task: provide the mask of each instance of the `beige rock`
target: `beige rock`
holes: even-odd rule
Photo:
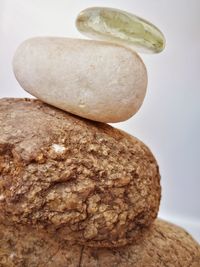
[[[38,100],[10,99],[1,99],[0,104],[0,209],[0,223],[8,223],[13,226],[22,225],[28,225],[37,229],[44,229],[62,239],[92,246],[114,247],[127,244],[138,238],[143,228],[148,227],[157,216],[160,200],[160,178],[157,164],[150,150],[139,140],[106,124],[82,119],[52,107]]]
[[[48,234],[43,230],[36,230],[26,226],[20,226],[16,225],[13,227],[0,224],[0,266],[3,267],[87,267],[200,267],[200,247],[192,237],[182,229],[174,225],[157,219],[150,228],[140,233],[139,239],[132,244],[121,248],[91,248],[84,246],[69,244],[61,239],[57,238],[57,235],[52,235]]]
[[[147,76],[146,69],[143,62],[137,54],[131,50],[119,45],[104,42],[79,39],[61,38],[51,38],[40,37],[26,40],[17,50],[13,60],[13,66],[15,75],[22,88],[43,101],[64,110],[82,117],[97,121],[106,122],[117,122],[126,120],[135,114],[139,109],[143,102],[145,96],[147,84]]]

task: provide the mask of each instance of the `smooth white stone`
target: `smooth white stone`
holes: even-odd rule
[[[13,67],[15,75],[22,88],[34,96],[54,106],[82,117],[97,121],[106,122],[117,122],[126,120],[136,113],[142,104],[145,96],[147,84],[147,74],[145,66],[141,59],[136,53],[129,49],[119,45],[103,42],[78,39],[50,37],[38,37],[27,40],[19,46],[15,54],[13,61]]]

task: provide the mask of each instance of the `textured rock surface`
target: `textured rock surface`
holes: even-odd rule
[[[194,241],[190,235],[180,228],[169,223],[158,220],[156,220],[154,224],[147,230],[140,234],[140,237],[134,244],[119,248],[112,249],[106,248],[92,248],[76,245],[70,245],[63,241],[57,238],[57,235],[49,235],[42,230],[37,231],[31,228],[19,226],[11,227],[0,224],[0,266],[3,267],[86,267],[200,267],[200,246]]]
[[[82,117],[97,121],[106,122],[116,122],[126,120],[136,113],[142,104],[145,96],[147,84],[147,73],[144,64],[138,55],[131,50],[119,45],[103,42],[78,39],[62,38],[46,38],[42,37],[27,40],[17,50],[13,60],[14,72],[18,81],[26,91],[47,103]]]
[[[76,21],[76,25],[79,31],[85,35],[93,39],[108,41],[121,44],[132,47],[135,50],[140,52],[155,53],[161,52],[165,46],[165,39],[163,35],[158,28],[149,22],[139,17],[127,12],[118,9],[101,7],[93,7],[84,10],[79,14]]]
[[[11,99],[1,99],[0,104],[0,211],[1,216],[0,222],[8,222],[12,225],[30,225],[37,228],[42,228],[63,238],[92,246],[116,246],[123,245],[137,239],[143,227],[149,226],[156,217],[160,200],[160,178],[157,164],[153,156],[147,147],[137,139],[108,125],[82,119],[52,107],[37,100]]]

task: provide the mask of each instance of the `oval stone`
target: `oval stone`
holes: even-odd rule
[[[161,52],[165,46],[165,39],[163,34],[159,29],[149,22],[139,17],[124,11],[118,10],[118,9],[98,7],[94,7],[83,10],[78,16],[76,21],[76,25],[79,31],[83,34],[93,39],[110,41],[132,47],[135,50],[140,52],[155,53]]]
[[[144,99],[147,85],[147,72],[144,64],[138,55],[131,50],[119,45],[103,42],[88,40],[66,38],[48,37],[38,37],[32,39],[26,40],[17,50],[13,60],[13,66],[15,75],[22,88],[34,96],[45,102],[61,109],[88,119],[103,122],[117,122],[126,120],[135,114],[139,109]]]
[[[2,223],[15,226],[21,225],[42,230],[55,236],[64,242],[68,242],[95,247],[117,247],[132,243],[140,238],[142,230],[150,226],[156,217],[159,207],[161,192],[159,168],[153,155],[146,145],[134,137],[107,124],[86,120],[54,108],[38,100],[6,98],[8,99],[0,99],[0,197],[0,230]],[[79,265],[50,265],[12,265],[7,267],[70,267]],[[0,233],[0,267],[7,266],[1,264],[2,238]]]

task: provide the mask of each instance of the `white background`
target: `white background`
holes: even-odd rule
[[[159,162],[162,179],[162,201],[159,215],[183,226],[188,230],[200,241],[200,140],[200,103],[200,0],[126,0],[100,1],[50,0],[0,0],[0,97],[25,97],[29,96],[18,84],[13,75],[11,64],[13,55],[16,48],[23,40],[33,36],[41,35],[82,37],[75,28],[74,23],[76,16],[82,9],[92,6],[108,6],[126,10],[147,19],[159,27],[166,36],[167,44],[164,52],[156,55],[141,55],[147,67],[149,76],[148,92],[141,110],[134,117],[127,121],[116,125],[141,139],[150,147]]]

